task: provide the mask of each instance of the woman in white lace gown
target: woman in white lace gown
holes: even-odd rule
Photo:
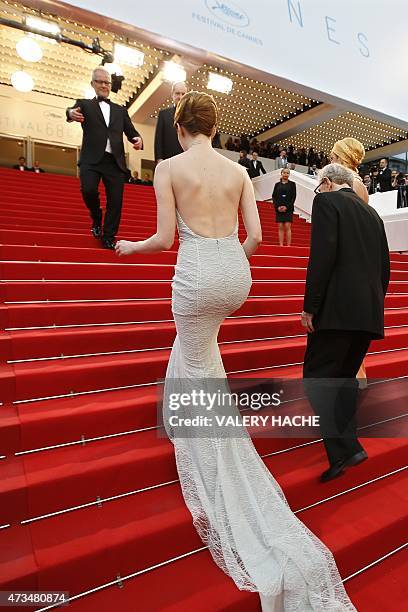
[[[261,229],[253,188],[245,169],[214,151],[210,141],[216,130],[217,110],[213,97],[189,91],[177,106],[175,117],[180,142],[185,152],[159,164],[156,169],[155,182],[158,210],[157,233],[147,240],[139,242],[118,241],[116,250],[119,255],[168,249],[172,245],[176,226],[179,234],[180,244],[172,289],[172,305],[177,332],[167,370],[164,398],[164,418],[169,436],[173,442],[182,491],[197,531],[219,567],[233,579],[238,588],[260,593],[262,612],[342,612],[355,610],[346,593],[331,553],[294,515],[288,505],[281,489],[261,460],[246,430],[239,436],[218,436],[215,430],[205,435],[179,437],[169,425],[170,410],[166,399],[175,387],[187,391],[201,381],[221,379],[228,385],[217,342],[220,324],[246,300],[251,286],[249,259],[261,241]],[[238,208],[242,214],[247,236],[242,246],[238,239]],[[182,415],[194,416],[188,406]]]

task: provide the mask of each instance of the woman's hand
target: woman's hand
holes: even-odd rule
[[[282,213],[287,211],[287,207],[285,206],[279,206],[278,209],[278,211]]]
[[[116,243],[115,247],[115,251],[116,255],[121,256],[126,255],[130,255],[134,253],[134,242],[123,240],[121,240]]]

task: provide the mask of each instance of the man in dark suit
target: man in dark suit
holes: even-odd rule
[[[310,167],[309,168],[307,174],[311,176],[318,176],[318,172],[316,164],[314,164]]]
[[[18,159],[18,164],[13,165],[13,169],[19,170],[22,171],[28,171],[31,169],[26,165],[26,161],[25,157],[21,156]]]
[[[164,159],[170,158],[183,152],[183,150],[178,140],[177,131],[174,125],[175,110],[178,103],[187,91],[185,82],[173,83],[171,96],[174,104],[170,107],[159,111],[156,127],[154,149],[155,147],[155,160],[158,163]]]
[[[388,160],[384,158],[380,160],[380,165],[379,172],[377,178],[377,182],[379,186],[378,191],[382,192],[391,191],[392,189],[392,175],[391,171],[388,167]]]
[[[93,223],[91,231],[96,238],[102,237],[102,247],[109,249],[115,249],[115,238],[120,222],[122,206],[124,183],[127,170],[123,142],[123,132],[133,145],[134,149],[139,150],[143,148],[143,141],[133,125],[125,108],[110,101],[111,81],[110,75],[103,67],[98,67],[93,71],[91,84],[97,96],[92,99],[78,99],[73,106],[67,109],[67,121],[80,121],[83,131],[83,138],[79,163],[82,196],[91,216]],[[107,202],[102,236],[102,211],[100,205],[98,186],[101,178],[105,186]]]
[[[253,178],[260,176],[260,173],[266,174],[266,171],[262,163],[258,158],[258,153],[254,151],[252,154],[252,160],[250,160],[250,177]]]
[[[305,389],[313,409],[319,417],[325,446],[330,466],[321,476],[323,483],[339,475],[349,466],[358,464],[368,458],[358,439],[355,418],[357,406],[358,383],[356,376],[371,341],[384,337],[384,299],[390,278],[390,265],[387,241],[382,221],[374,209],[362,201],[352,189],[354,174],[340,164],[329,164],[320,172],[319,193],[313,201],[311,248],[307,274],[302,323],[309,333],[304,363],[304,379]]]
[[[32,170],[30,171],[37,173],[37,174],[42,173],[46,172],[45,171],[44,169],[40,167],[40,165],[39,161],[35,161],[33,167],[29,169]]]
[[[247,151],[243,149],[240,152],[240,156],[237,163],[241,165],[246,168],[247,171],[250,178],[252,178],[251,175],[251,166],[250,161],[247,156]]]

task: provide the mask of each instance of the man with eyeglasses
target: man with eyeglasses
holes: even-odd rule
[[[356,375],[372,340],[384,338],[384,300],[390,277],[390,264],[388,246],[383,223],[375,210],[364,202],[352,189],[354,172],[339,164],[329,164],[321,170],[312,211],[312,232],[303,311],[301,321],[308,334],[303,373],[305,390],[315,412],[320,418],[320,424],[330,467],[321,476],[321,481],[326,482],[342,474],[347,467],[357,465],[368,458],[357,438],[356,421],[358,383]]]
[[[93,71],[91,84],[97,97],[90,99],[78,99],[73,106],[67,109],[67,122],[75,121],[81,123],[83,136],[79,165],[82,196],[92,218],[92,233],[95,238],[101,238],[103,248],[115,249],[115,238],[120,224],[125,177],[127,171],[123,140],[123,133],[137,151],[143,148],[142,138],[133,125],[126,108],[112,102],[109,98],[111,87],[110,73],[102,67],[98,67]],[[102,231],[102,210],[100,205],[99,186],[101,178],[104,184],[107,198],[105,218]]]

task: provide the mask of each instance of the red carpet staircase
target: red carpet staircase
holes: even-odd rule
[[[0,170],[2,205],[0,227],[1,261],[1,341],[0,502],[0,590],[62,590],[74,597],[70,611],[252,612],[260,609],[257,595],[241,591],[215,566],[195,531],[180,492],[171,444],[156,434],[156,381],[163,376],[175,332],[170,309],[171,281],[176,255],[176,244],[169,252],[118,260],[112,252],[102,250],[90,234],[90,224],[79,195],[78,180],[69,177],[47,176]],[[334,482],[321,485],[317,477],[325,467],[325,457],[320,440],[258,438],[254,441],[264,460],[284,490],[293,511],[332,549],[349,593],[357,609],[365,612],[406,610],[408,603],[406,580],[408,561],[406,512],[408,496],[406,472],[408,440],[390,437],[364,440],[370,459]],[[251,262],[254,281],[250,299],[222,327],[219,338],[225,367],[232,378],[264,376],[300,377],[306,337],[299,323],[307,260],[310,226],[297,218],[293,225],[294,247],[278,248],[276,226],[270,205],[260,203],[265,242]],[[391,286],[386,299],[387,338],[372,345],[367,361],[369,378],[408,376],[408,257],[393,253]],[[127,185],[120,237],[132,239],[145,238],[155,231],[155,200],[152,188]],[[47,604],[24,609],[48,610]]]

